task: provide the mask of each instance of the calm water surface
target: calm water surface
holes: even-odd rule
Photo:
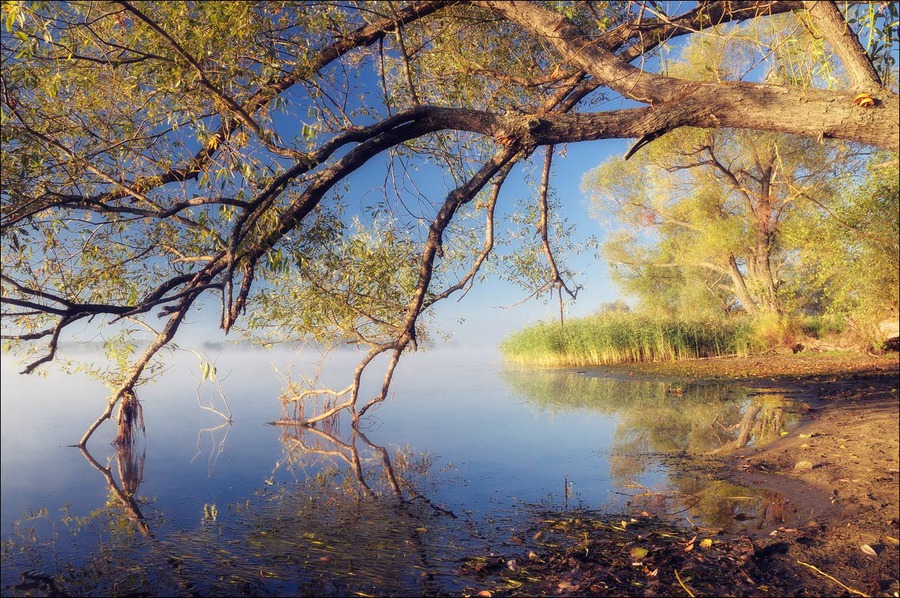
[[[117,451],[110,444],[115,427],[106,422],[93,437],[86,453],[71,447],[102,410],[106,389],[88,378],[51,373],[39,379],[15,375],[15,364],[4,358],[2,368],[2,593],[153,594],[440,594],[474,587],[460,570],[463,557],[516,551],[511,540],[542,512],[580,507],[617,514],[642,513],[725,529],[778,524],[764,515],[774,497],[681,472],[668,456],[724,451],[744,435],[758,444],[786,431],[797,416],[784,397],[733,386],[678,387],[670,383],[612,379],[596,371],[525,371],[502,367],[494,353],[444,350],[409,356],[400,363],[389,400],[370,411],[356,434],[347,421],[336,420],[315,429],[268,425],[283,414],[278,398],[288,376],[294,380],[315,374],[317,355],[235,349],[206,353],[214,360],[222,393],[209,381],[201,383],[198,358],[181,351],[160,380],[139,390],[147,436],[131,451]],[[324,382],[339,384],[356,361],[341,353],[318,373]],[[369,397],[380,382],[380,370],[365,382]],[[225,411],[232,411],[232,423],[203,406]]]

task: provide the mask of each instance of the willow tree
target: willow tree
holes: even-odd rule
[[[625,291],[638,297],[645,309],[686,316],[737,311],[753,314],[781,314],[799,307],[793,282],[800,244],[787,241],[785,232],[819,222],[821,207],[839,203],[838,180],[861,170],[865,153],[850,143],[821,144],[811,139],[780,133],[727,129],[703,129],[686,127],[673,132],[627,162],[613,157],[584,176],[583,188],[592,199],[591,208],[597,216],[620,224],[616,233],[608,236],[603,248],[616,280]],[[714,39],[695,39],[684,47],[679,61],[669,66],[670,73],[702,81],[728,80],[759,67],[755,39],[760,34],[773,42],[797,36],[790,21],[776,17],[769,31],[759,32],[750,27],[736,27]],[[807,55],[798,55],[797,44],[782,44],[774,50],[765,79],[793,81],[827,77],[833,70],[829,64],[809,64]],[[814,56],[822,42],[806,31],[804,47]]]
[[[820,310],[838,316],[859,332],[868,343],[880,348],[886,331],[879,331],[879,324],[897,321],[900,304],[900,180],[897,176],[895,158],[877,152],[870,161],[863,177],[846,175],[836,182],[840,187],[839,201],[820,208],[813,215],[816,219],[810,226],[790,228],[787,232],[790,241],[802,248],[796,283],[807,293],[812,289],[820,289],[819,296],[813,296]]]
[[[555,255],[548,173],[556,145],[614,138],[637,138],[633,151],[681,127],[751,129],[794,134],[828,143],[833,137],[898,150],[898,96],[883,84],[881,65],[889,62],[895,30],[892,5],[853,5],[849,16],[831,2],[708,2],[681,13],[675,3],[390,2],[336,3],[77,2],[3,4],[2,137],[3,335],[13,346],[46,351],[32,356],[27,373],[56,357],[60,339],[87,320],[127,335],[134,325],[154,330],[154,341],[110,380],[115,386],[103,411],[81,440],[82,446],[121,401],[120,424],[137,417],[135,386],[192,312],[204,305],[218,304],[221,327],[227,332],[262,309],[284,316],[285,334],[346,339],[369,348],[345,389],[334,390],[333,410],[350,409],[356,418],[384,398],[400,354],[416,346],[424,316],[442,299],[465,292],[493,252],[493,214],[509,172],[534,155],[545,161],[528,224],[544,261],[530,272],[536,289],[576,290]],[[845,73],[830,86],[738,80],[696,81],[658,72],[653,57],[666,43],[683,36],[717,36],[719,28],[738,21],[765,21],[775,14],[790,14],[825,38]],[[376,355],[390,355],[381,390],[359,405],[360,376]],[[347,182],[365,164],[383,169],[385,185],[375,192]],[[446,187],[438,193],[415,177],[416,167]]]

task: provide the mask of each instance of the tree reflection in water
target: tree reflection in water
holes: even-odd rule
[[[459,569],[462,556],[489,553],[504,532],[494,523],[485,527],[432,501],[440,484],[447,482],[428,456],[403,447],[385,447],[372,440],[375,434],[334,416],[309,427],[282,420],[279,430],[282,450],[271,470],[258,473],[258,489],[217,505],[214,497],[207,498],[202,517],[176,505],[159,505],[139,495],[146,454],[139,444],[119,445],[106,466],[85,451],[85,460],[99,473],[108,492],[107,503],[81,517],[63,513],[57,522],[44,512],[18,526],[19,533],[3,545],[3,594],[287,595],[424,594],[463,593],[471,582]],[[690,456],[693,460],[747,440],[756,444],[780,435],[793,417],[790,404],[776,394],[757,394],[738,386],[676,386],[665,382],[615,381],[580,374],[504,373],[508,385],[545,411],[587,409],[617,417],[610,471],[616,483],[628,494],[631,509],[728,528],[738,524],[762,527],[788,524],[791,508],[782,497],[731,485],[667,457],[666,488],[642,488],[631,483],[666,455]],[[210,449],[210,472],[223,447],[222,441],[214,440]],[[520,524],[524,510],[507,521],[509,529]]]
[[[461,590],[466,585],[455,572],[462,554],[472,549],[471,530],[449,510],[432,502],[422,489],[435,483],[430,458],[401,447],[392,451],[373,442],[357,427],[342,435],[336,421],[315,427],[285,426],[281,438],[284,454],[277,463],[274,472],[250,498],[227,505],[208,504],[201,522],[190,529],[171,529],[163,512],[143,513],[149,502],[138,496],[146,454],[134,444],[116,446],[115,466],[105,466],[84,449],[82,453],[93,469],[100,473],[110,493],[108,502],[83,517],[65,515],[51,526],[56,531],[43,541],[24,532],[3,546],[4,595],[51,594],[90,595],[262,595],[439,594]],[[66,544],[74,536],[76,547]]]
[[[135,496],[140,486],[143,476],[145,456],[145,449],[137,447],[135,443],[117,444],[116,459],[121,487],[117,484],[110,467],[105,467],[98,463],[85,447],[78,447],[82,454],[89,463],[103,476],[107,483],[110,495],[116,499],[124,515],[134,523],[137,530],[146,535],[150,535],[149,525],[142,512]],[[113,508],[109,501],[106,506]]]
[[[434,482],[430,458],[405,449],[389,450],[371,441],[357,426],[342,434],[338,418],[319,421],[315,427],[281,422],[283,454],[263,486],[253,498],[230,506],[224,517],[206,521],[198,531],[175,535],[177,543],[192,547],[193,578],[205,578],[216,593],[266,593],[284,595],[409,594],[438,594],[463,587],[453,572],[462,551],[471,546],[471,540],[452,512],[432,502],[421,489]],[[211,572],[228,572],[217,580],[210,579]],[[286,472],[291,476],[287,482],[279,481]]]
[[[708,457],[726,454],[749,444],[761,446],[783,435],[799,418],[798,407],[779,392],[757,390],[732,384],[679,384],[658,380],[617,379],[570,371],[536,373],[507,368],[501,375],[510,387],[545,411],[588,410],[617,418],[614,447],[608,457],[611,478],[629,497],[628,506],[636,511],[674,519],[684,518],[724,529],[752,526],[762,529],[788,524],[797,513],[784,496],[757,488],[745,488],[714,477],[704,463]],[[634,481],[664,461],[667,467],[667,488],[646,488]]]
[[[427,482],[432,466],[430,458],[426,455],[417,455],[408,449],[397,449],[392,457],[386,448],[373,443],[357,425],[352,425],[347,440],[342,440],[340,432],[340,415],[336,414],[313,425],[291,424],[281,421],[277,424],[284,428],[281,438],[286,453],[279,465],[289,462],[294,469],[303,469],[311,467],[322,469],[323,462],[331,467],[340,462],[346,463],[353,478],[342,484],[347,492],[357,491],[369,498],[383,497],[387,490],[403,505],[414,501],[421,501],[438,513],[457,518],[451,510],[435,504],[418,489],[419,485]],[[365,458],[361,455],[359,442],[369,454]]]
[[[159,539],[151,527],[153,519],[145,516],[142,506],[150,503],[136,495],[143,479],[146,451],[140,438],[134,435],[128,443],[114,443],[117,478],[111,465],[104,466],[84,447],[77,448],[90,466],[102,476],[108,490],[108,498],[105,504],[84,516],[70,515],[67,507],[58,521],[50,520],[48,513],[44,513],[51,531],[45,539],[33,533],[20,534],[3,544],[4,595],[121,595],[125,594],[166,595],[196,595],[194,587],[181,571],[181,559],[169,544]],[[18,582],[9,582],[14,571],[18,572]],[[76,539],[71,545],[65,541],[71,538]],[[20,531],[23,527],[17,523],[15,528]]]

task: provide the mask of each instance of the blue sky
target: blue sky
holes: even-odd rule
[[[526,294],[522,289],[499,280],[490,280],[478,284],[460,303],[450,300],[438,307],[439,321],[445,320],[444,328],[455,332],[455,337],[461,343],[480,345],[496,344],[506,335],[529,324],[558,319],[558,304],[555,298],[550,302],[535,299],[521,303]],[[561,201],[559,213],[554,215],[576,224],[579,238],[584,239],[592,235],[601,240],[605,231],[600,222],[589,216],[587,200],[580,188],[582,175],[611,156],[623,156],[629,146],[628,140],[611,140],[568,145],[565,157],[555,156],[551,173],[551,183]],[[594,251],[589,251],[568,260],[568,265],[580,274],[575,281],[582,286],[575,303],[567,304],[566,317],[575,317],[587,315],[596,311],[602,303],[614,301],[620,295],[610,280],[605,261],[597,258]],[[512,196],[529,192],[520,177],[511,177],[501,194],[501,203]],[[463,316],[467,322],[459,326],[452,320]],[[544,152],[539,150],[534,159],[539,164]]]
[[[523,289],[492,277],[488,280],[476,283],[470,292],[459,301],[460,293],[440,303],[435,309],[435,322],[441,331],[452,334],[451,344],[475,348],[493,348],[507,335],[530,324],[558,319],[558,304],[555,298],[551,301],[533,299],[523,302],[528,295]],[[551,183],[561,201],[558,216],[577,226],[578,238],[585,239],[592,235],[601,240],[605,231],[600,222],[590,217],[587,200],[580,188],[582,175],[611,156],[623,156],[630,145],[629,140],[605,140],[568,145],[564,156],[554,156]],[[618,291],[610,281],[605,261],[597,258],[594,251],[587,251],[567,262],[573,270],[580,273],[576,280],[582,286],[576,302],[567,304],[565,317],[579,317],[595,312],[602,303],[613,301],[619,297]],[[200,313],[191,313],[175,342],[189,344],[204,340],[221,341],[227,339],[215,324],[218,316],[216,301],[208,301]],[[384,183],[383,161],[377,157],[352,177],[351,187],[365,190],[347,197],[348,204],[366,203],[375,199],[369,190]],[[501,194],[498,214],[510,206],[516,197],[535,193],[523,180],[523,169],[539,169],[544,153],[540,149],[530,163],[518,166],[505,185]],[[237,340],[237,334],[230,334],[227,340]]]
[[[529,295],[524,289],[493,278],[478,283],[460,300],[460,293],[441,302],[433,311],[438,330],[452,335],[452,344],[492,349],[511,333],[537,321],[558,320],[558,300],[534,299],[522,302]],[[560,201],[561,209],[553,215],[576,225],[578,238],[597,237],[601,242],[604,232],[600,223],[590,217],[586,199],[580,188],[582,176],[611,156],[623,156],[631,145],[632,140],[601,140],[558,147],[551,172],[551,185]],[[609,278],[605,262],[591,249],[576,257],[563,260],[574,271],[580,273],[575,282],[582,287],[574,304],[569,300],[565,317],[579,317],[595,312],[602,303],[614,301],[619,295]],[[383,198],[388,158],[379,154],[348,178],[349,190],[341,193],[348,210],[348,218],[358,216],[366,222],[365,209]],[[545,151],[539,147],[530,161],[518,164],[503,186],[497,208],[496,237],[502,236],[503,214],[514,209],[517,198],[535,196],[534,183],[526,183],[524,173],[530,170],[533,181],[538,179]],[[300,84],[285,93],[286,110],[273,113],[273,125],[284,140],[296,139],[302,149],[299,120],[313,123],[315,118],[309,114],[310,99]],[[341,71],[340,77],[351,89],[346,110],[351,111],[381,96],[376,66],[367,59],[355,68]],[[225,341],[224,333],[217,329],[218,301],[209,297],[200,314],[190,314],[175,341],[190,344],[201,340]],[[418,164],[420,170],[414,174],[416,188],[424,194],[426,203],[440,205],[453,185],[448,175],[435,167]],[[616,109],[638,105],[618,99],[604,104],[601,109]],[[384,116],[385,107],[367,105],[372,122]],[[419,200],[411,194],[399,199],[412,207]],[[429,220],[434,216],[434,210],[420,215]],[[238,340],[238,334],[231,334],[227,340]]]

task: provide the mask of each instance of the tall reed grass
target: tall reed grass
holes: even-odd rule
[[[541,323],[524,329],[509,336],[499,347],[505,360],[522,365],[552,367],[602,365],[624,363],[664,361],[727,355],[747,355],[753,344],[753,330],[750,321],[741,319],[725,320],[673,320],[628,313],[610,313],[568,321],[564,327],[556,323]]]

